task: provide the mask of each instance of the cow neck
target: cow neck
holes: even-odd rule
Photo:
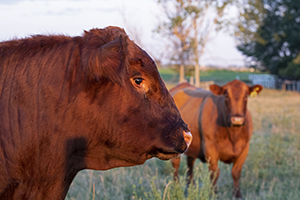
[[[219,102],[216,103],[216,105],[221,105],[219,106],[218,107],[218,120],[219,120],[218,124],[219,124],[223,127],[229,128],[230,126],[230,124],[229,124],[227,119],[229,115],[228,109],[227,109],[225,101],[225,97],[223,95],[219,97]]]

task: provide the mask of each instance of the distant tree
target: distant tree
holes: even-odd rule
[[[200,60],[204,53],[207,44],[211,38],[212,32],[221,30],[223,25],[229,23],[225,20],[221,18],[225,16],[224,9],[234,1],[227,0],[212,0],[208,1],[190,0],[186,9],[188,13],[192,25],[191,29],[192,29],[190,36],[190,46],[193,59],[195,79],[195,86],[198,87],[200,86]]]
[[[236,36],[239,42],[238,48],[242,53],[250,58],[251,64],[255,64],[257,66],[261,66],[273,73],[288,78],[288,72],[300,66],[295,59],[300,54],[300,0],[246,0],[241,8],[240,22],[237,26]],[[300,78],[300,76],[294,77],[292,78]]]
[[[200,86],[200,71],[199,67],[201,58],[204,53],[207,44],[211,38],[212,33],[221,30],[223,24],[229,22],[221,18],[225,15],[224,11],[226,7],[236,0],[211,0],[207,1],[195,0],[160,0],[157,2],[162,5],[164,13],[166,14],[166,19],[159,25],[158,32],[167,37],[167,38],[172,44],[168,47],[170,55],[171,55],[170,60],[175,61],[180,67],[180,78],[179,82],[183,82],[185,71],[184,69],[186,65],[194,65],[195,85]]]
[[[295,79],[293,80],[298,79],[299,81],[300,77],[300,54],[298,54],[298,56],[292,61],[287,64],[287,67],[283,68],[279,70],[279,75],[283,77],[284,78],[291,79]]]
[[[189,61],[189,40],[188,42],[191,24],[188,21],[188,16],[186,11],[186,7],[188,4],[188,0],[159,0],[158,3],[160,3],[166,16],[166,20],[161,23],[158,27],[157,32],[161,34],[169,40],[171,44],[168,47],[168,52],[170,55],[170,60],[175,64],[179,65],[179,72],[180,76],[179,78],[179,82],[185,82],[185,66]]]

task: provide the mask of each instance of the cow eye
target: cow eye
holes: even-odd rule
[[[143,81],[143,79],[141,78],[135,78],[134,81],[137,85],[140,85]]]
[[[143,77],[142,79],[139,75],[139,77],[135,77],[130,79],[132,84],[134,84],[132,85],[141,92],[145,93],[149,91],[149,88],[147,82]]]

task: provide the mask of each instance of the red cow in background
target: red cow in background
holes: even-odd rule
[[[187,155],[188,174],[188,185],[193,177],[193,167],[195,159],[198,158],[203,162],[209,162],[209,168],[212,172],[211,179],[215,178],[213,184],[216,184],[219,175],[218,160],[228,163],[233,163],[232,173],[234,192],[234,196],[238,198],[242,197],[240,190],[240,184],[239,182],[242,168],[247,156],[249,148],[249,142],[253,131],[253,127],[251,115],[247,108],[247,100],[249,95],[257,94],[261,92],[263,88],[261,85],[255,85],[251,87],[238,80],[234,80],[223,86],[213,85],[210,86],[210,91],[195,87],[187,83],[181,84],[170,90],[183,119],[187,124],[193,136],[193,140],[190,147],[185,154]],[[172,159],[172,163],[175,169],[174,178],[178,180],[178,170],[180,162],[180,157]]]

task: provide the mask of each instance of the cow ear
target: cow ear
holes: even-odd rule
[[[262,85],[255,85],[251,87],[249,87],[249,91],[250,97],[255,97],[262,91],[263,87]]]
[[[87,69],[89,74],[89,78],[93,80],[100,81],[104,79],[117,83],[121,84],[123,81],[124,66],[125,64],[127,45],[126,36],[122,35],[117,37],[112,41],[101,46],[95,49],[91,49],[84,55],[85,59],[83,59],[83,64],[85,69]]]
[[[209,86],[209,87],[212,93],[216,95],[223,95],[225,91],[226,90],[222,89],[224,88],[218,85],[214,84],[212,85]]]

